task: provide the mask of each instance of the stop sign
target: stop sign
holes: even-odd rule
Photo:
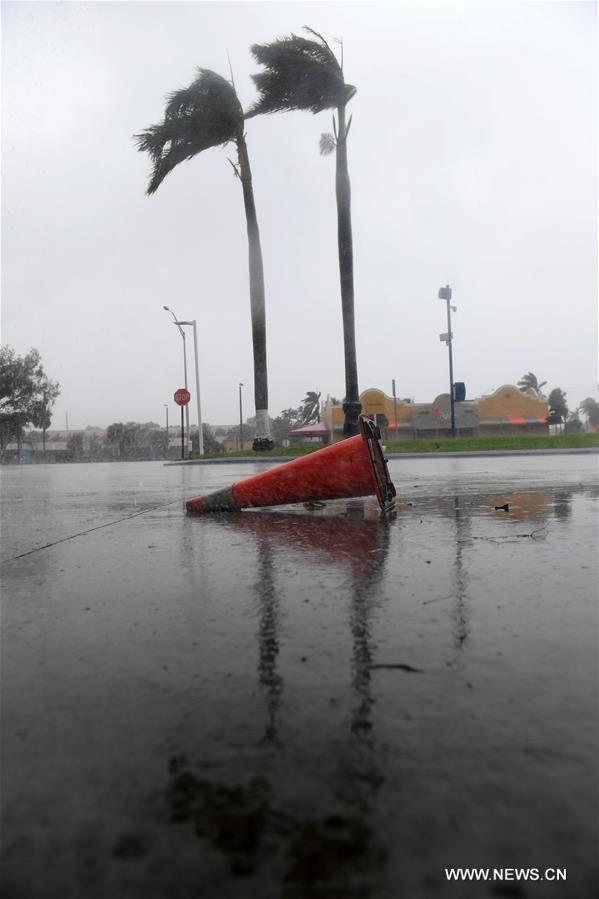
[[[190,400],[191,396],[189,391],[184,388],[180,388],[175,392],[174,397],[175,402],[180,406],[184,406],[188,404]]]

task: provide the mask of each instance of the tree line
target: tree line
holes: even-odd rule
[[[44,370],[39,351],[33,348],[23,358],[8,346],[0,347],[0,453],[3,459],[7,445],[17,442],[17,459],[21,459],[23,452],[45,456],[47,448],[47,432],[51,423],[51,411],[60,392],[59,383],[49,379]],[[174,453],[172,429],[168,433],[156,422],[141,423],[130,421],[110,423],[103,439],[97,434],[104,429],[89,426],[85,431],[75,430],[69,436],[59,458],[65,461],[95,461],[167,458]],[[283,410],[275,419],[269,419],[269,429],[279,446],[286,439],[290,430],[320,420],[320,392],[309,390],[298,407]],[[205,453],[223,452],[223,444],[208,424],[203,424],[203,440]],[[250,418],[244,424],[244,433],[253,439],[256,435],[257,418]],[[239,426],[231,426],[221,437],[234,441],[239,441]],[[199,451],[198,430],[191,430],[192,451]]]
[[[575,410],[569,411],[567,400],[567,393],[558,387],[554,387],[549,393],[547,399],[549,410],[546,423],[553,425],[564,425],[570,430],[582,430],[581,414],[586,417],[589,425],[595,428],[599,427],[599,403],[591,397],[585,398]],[[527,372],[516,384],[522,390],[532,390],[539,396],[543,396],[542,389],[548,382],[544,381],[540,382],[534,372]]]
[[[47,432],[50,426],[53,406],[60,393],[60,385],[48,377],[44,369],[39,351],[33,347],[25,356],[18,356],[12,348],[3,345],[0,349],[0,452],[3,457],[7,444],[16,442],[19,459],[25,442],[28,449],[45,453]],[[121,459],[167,457],[169,452],[169,434],[157,423],[115,422],[107,427],[105,442],[94,436],[85,441],[85,432],[73,431],[68,440],[64,459],[75,461],[84,459],[97,460],[115,457]],[[591,397],[584,399],[575,410],[569,411],[566,392],[558,387],[551,389],[547,398],[549,410],[547,424],[562,425],[569,431],[583,430],[581,415],[586,418],[588,425],[599,429],[599,403]],[[291,430],[320,421],[320,391],[308,391],[298,406],[283,409],[276,418],[269,418],[269,431],[273,444],[281,445]],[[539,381],[534,372],[528,372],[516,383],[520,390],[532,390],[541,397],[546,381]],[[223,445],[209,425],[203,424],[205,453],[222,452]],[[253,439],[260,435],[261,422],[255,417],[244,422],[244,436]],[[239,442],[239,425],[230,427],[221,437]],[[194,451],[199,449],[197,429],[191,434]],[[33,430],[25,431],[28,426],[33,426]]]
[[[46,433],[51,423],[51,411],[60,392],[59,383],[51,380],[45,373],[39,351],[33,347],[25,356],[19,356],[8,345],[0,347],[0,452],[3,453],[7,443],[17,442],[20,455],[24,429],[29,425],[41,429],[43,446],[45,450]]]
[[[65,446],[48,454],[48,445],[42,441],[42,433],[35,428],[23,433],[18,449],[18,458],[26,458],[29,453],[34,461],[49,460],[69,462],[149,460],[178,458],[179,444],[174,440],[172,427],[168,435],[165,428],[153,421],[142,423],[129,421],[112,423],[105,429],[88,426],[83,430],[70,431],[62,441]],[[209,425],[203,424],[204,452],[221,452],[223,448]],[[191,431],[191,441],[193,450],[199,452],[198,429]]]

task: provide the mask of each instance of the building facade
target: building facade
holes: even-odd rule
[[[454,403],[456,431],[457,436],[509,435],[514,434],[548,434],[547,418],[549,410],[546,398],[531,389],[522,392],[517,386],[506,384],[492,393],[476,399]],[[387,439],[439,438],[448,435],[451,430],[451,407],[449,394],[439,394],[432,403],[415,403],[389,396],[379,389],[371,388],[361,393],[362,413],[373,417],[381,423]],[[329,440],[334,443],[342,438],[344,415],[342,405],[334,402],[328,397],[322,408],[322,421],[327,430]]]

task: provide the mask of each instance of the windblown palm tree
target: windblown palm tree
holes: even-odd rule
[[[153,167],[147,193],[153,194],[166,176],[180,163],[209,148],[234,143],[237,149],[237,165],[232,164],[242,184],[249,248],[249,269],[254,367],[254,385],[256,412],[256,435],[253,445],[253,450],[269,450],[275,446],[270,434],[268,408],[264,275],[259,231],[254,198],[250,165],[244,130],[244,113],[233,85],[214,71],[198,68],[198,75],[189,87],[169,94],[163,122],[148,128],[135,137],[139,150],[149,154]]]
[[[321,392],[308,391],[302,403],[302,421],[305,425],[315,421],[320,422],[320,400]]]
[[[599,427],[599,404],[595,399],[588,397],[581,402],[580,407],[587,419],[589,424],[595,428]]]
[[[336,189],[338,236],[338,247],[344,340],[346,394],[343,406],[345,414],[343,434],[347,437],[358,434],[358,418],[361,408],[359,400],[355,338],[354,309],[353,251],[351,219],[351,193],[347,155],[347,138],[352,119],[346,120],[346,106],[356,92],[356,88],[345,83],[342,66],[326,41],[311,29],[305,29],[316,39],[307,39],[293,34],[268,44],[254,44],[251,51],[257,61],[264,66],[266,71],[253,76],[260,97],[247,113],[246,118],[259,114],[303,109],[315,113],[328,109],[337,109],[337,121],[333,120],[335,135],[324,135],[321,139],[321,153],[336,151]]]
[[[552,423],[557,423],[566,422],[568,415],[568,409],[566,397],[566,393],[558,387],[552,389],[548,397],[549,413],[548,419],[552,419]]]
[[[547,380],[539,383],[536,375],[532,372],[528,372],[517,382],[517,386],[523,391],[532,388],[537,394],[541,394],[541,388],[547,384]]]

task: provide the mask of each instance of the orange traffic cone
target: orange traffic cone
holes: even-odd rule
[[[301,458],[283,464],[204,497],[197,497],[186,502],[187,511],[194,513],[213,512],[274,505],[364,496],[375,494],[383,511],[388,511],[394,506],[395,488],[390,478],[380,442],[380,430],[370,419],[359,416],[360,434]]]

